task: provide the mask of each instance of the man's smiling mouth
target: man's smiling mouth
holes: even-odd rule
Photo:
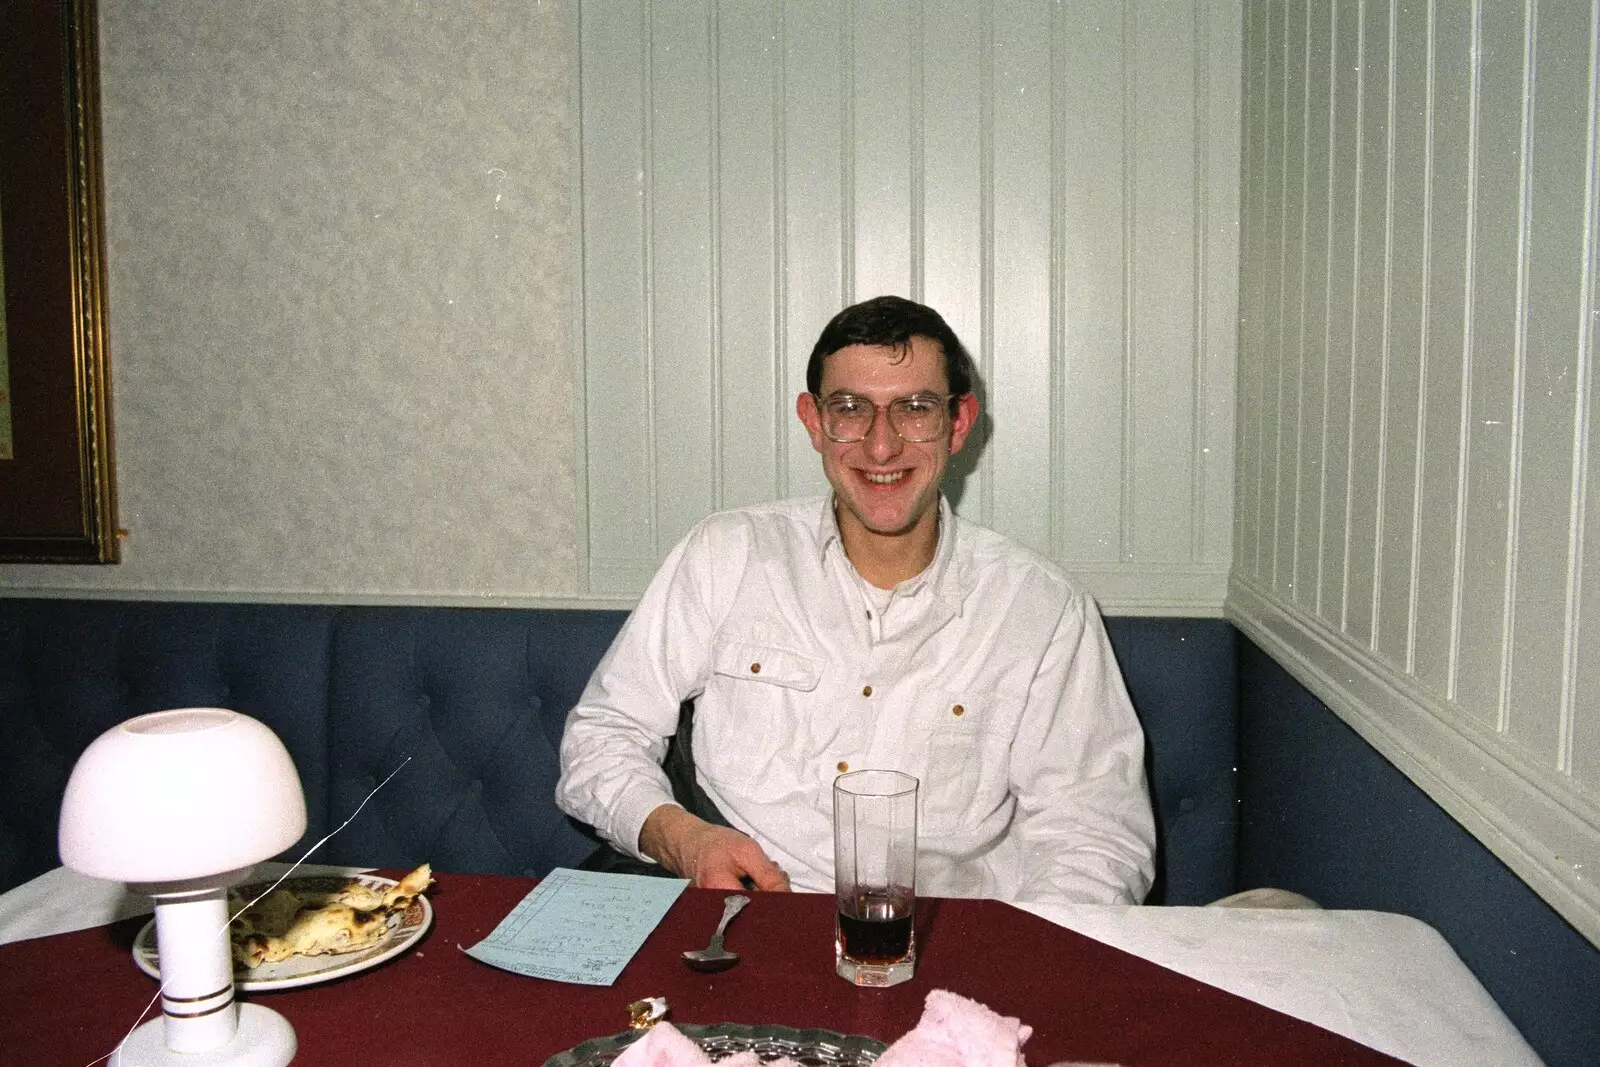
[[[865,471],[861,471],[862,476],[868,481],[874,484],[885,485],[896,483],[905,476],[906,471],[899,471],[881,474],[877,474]]]

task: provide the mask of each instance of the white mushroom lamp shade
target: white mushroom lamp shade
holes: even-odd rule
[[[306,828],[304,796],[294,764],[279,738],[259,721],[224,708],[191,708],[156,712],[125,721],[94,740],[76,763],[63,798],[58,843],[64,864],[82,874],[122,882],[155,899],[164,1017],[138,1028],[111,1059],[111,1063],[182,1063],[195,1067],[214,1064],[281,1065],[290,1062],[296,1047],[293,1031],[282,1017],[256,1004],[234,1004],[226,890],[256,864],[295,844]]]
[[[219,707],[160,711],[125,721],[94,740],[77,762],[67,786],[60,821],[59,845],[64,864],[82,874],[129,883],[166,883],[211,876],[248,867],[283,851],[298,840],[307,826],[303,793],[293,762],[277,735],[257,720]]]

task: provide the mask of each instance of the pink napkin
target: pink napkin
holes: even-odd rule
[[[1002,1016],[978,1002],[944,990],[933,990],[926,997],[923,1015],[916,1026],[892,1044],[876,1062],[875,1067],[1027,1067],[1021,1048],[1033,1031],[1014,1017]],[[670,1024],[663,1021],[652,1028],[644,1037],[630,1046],[614,1061],[614,1067],[705,1067],[713,1062],[702,1049]],[[759,1067],[756,1053],[744,1052],[716,1062],[718,1067]],[[766,1067],[799,1067],[787,1057],[770,1062]]]
[[[892,1044],[876,1062],[875,1067],[1027,1067],[1021,1047],[1031,1035],[1033,1029],[1014,1017],[1002,1016],[980,1003],[948,991],[935,989],[926,996],[923,1015],[916,1026]]]

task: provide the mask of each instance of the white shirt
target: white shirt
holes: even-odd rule
[[[941,498],[939,545],[926,571],[896,587],[885,612],[870,608],[840,539],[830,498],[812,498],[721,512],[702,521],[669,555],[600,664],[566,725],[556,803],[628,854],[638,856],[638,834],[649,812],[674,798],[660,766],[683,699],[695,698],[693,754],[698,782],[734,826],[753,837],[801,890],[833,891],[832,782],[845,769],[894,768],[921,780],[917,888],[922,895],[1137,904],[1153,877],[1154,828],[1143,764],[1143,739],[1094,602],[1051,563],[1001,535],[958,518]]]

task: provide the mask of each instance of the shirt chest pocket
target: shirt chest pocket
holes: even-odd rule
[[[928,705],[929,713],[921,717],[927,740],[927,773],[923,779],[923,817],[929,834],[959,833],[962,828],[975,826],[1009,798],[1009,744],[1020,703],[992,695],[946,693],[938,693]]]
[[[707,714],[696,713],[693,753],[697,769],[710,780],[724,786],[745,786],[771,771],[792,748],[796,697],[816,690],[823,676],[823,660],[771,644],[724,639],[714,646],[712,661],[713,674],[703,706]]]

